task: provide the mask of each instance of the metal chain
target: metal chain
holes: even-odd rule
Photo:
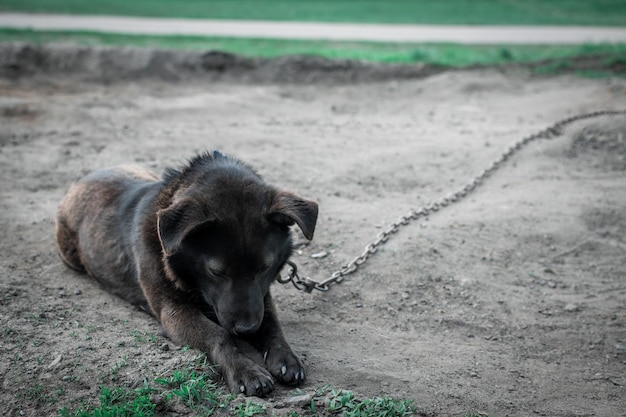
[[[353,273],[374,254],[382,244],[386,243],[391,235],[395,233],[403,226],[411,222],[434,213],[459,201],[473,191],[488,177],[499,168],[514,154],[531,142],[541,139],[549,139],[560,135],[564,127],[580,120],[612,115],[625,115],[626,111],[614,110],[603,110],[595,112],[577,115],[560,120],[547,128],[524,138],[509,147],[499,158],[492,162],[489,166],[460,189],[429,204],[416,210],[412,209],[408,213],[389,225],[386,229],[378,234],[373,242],[369,243],[364,249],[362,253],[334,272],[327,278],[319,282],[307,277],[299,277],[296,264],[290,261],[286,262],[291,268],[285,277],[278,276],[277,281],[283,284],[290,282],[298,289],[310,293],[314,290],[325,292],[329,290],[331,284],[342,282],[345,276]]]

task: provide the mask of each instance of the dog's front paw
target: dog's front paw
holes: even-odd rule
[[[248,396],[255,396],[262,397],[268,394],[274,390],[274,381],[270,373],[262,367],[251,361],[241,365],[238,370],[234,370],[226,375],[231,391],[238,393],[242,393]]]
[[[304,382],[306,377],[303,363],[290,349],[278,347],[280,348],[271,348],[264,354],[265,362],[267,368],[275,379],[287,385],[298,385]]]

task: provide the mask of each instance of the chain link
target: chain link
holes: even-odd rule
[[[497,170],[512,156],[528,144],[539,139],[549,139],[561,135],[563,128],[577,121],[605,116],[620,115],[626,115],[626,111],[616,110],[603,110],[595,112],[577,115],[560,120],[549,127],[526,137],[513,144],[484,170],[469,181],[466,185],[454,192],[416,210],[412,209],[408,213],[389,225],[386,229],[378,234],[373,242],[369,243],[364,249],[362,253],[334,272],[327,278],[319,282],[307,277],[303,278],[299,277],[296,264],[290,261],[286,262],[290,267],[288,274],[284,277],[277,276],[277,281],[283,284],[290,282],[298,289],[310,293],[314,290],[326,292],[330,289],[330,285],[342,282],[346,276],[352,274],[374,254],[376,253],[379,247],[387,242],[390,236],[396,233],[401,227],[421,218],[437,212],[461,200],[476,189],[484,180]]]

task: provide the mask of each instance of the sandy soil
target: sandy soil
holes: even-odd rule
[[[508,145],[567,116],[596,109],[626,109],[626,79],[537,78],[522,70],[487,69],[437,73],[427,77],[389,77],[357,83],[315,76],[306,84],[189,78],[167,81],[138,77],[117,82],[87,82],[84,77],[33,71],[24,76],[14,67],[0,78],[0,225],[2,232],[0,267],[0,404],[7,415],[41,416],[96,400],[101,384],[110,382],[131,385],[146,376],[179,366],[196,353],[178,350],[161,336],[154,320],[103,291],[91,280],[66,268],[56,254],[53,221],[57,204],[71,182],[93,169],[124,163],[139,163],[160,172],[205,149],[220,149],[254,165],[267,181],[320,202],[321,213],[314,241],[293,257],[303,273],[321,280],[361,251],[385,226],[399,216],[459,187],[494,160]],[[566,128],[563,136],[531,144],[466,199],[428,218],[404,227],[363,268],[326,293],[306,294],[276,283],[274,291],[285,332],[295,350],[306,358],[309,379],[303,388],[309,392],[328,384],[364,395],[408,398],[431,416],[460,416],[472,410],[494,416],[619,416],[626,410],[626,118],[602,117]],[[281,388],[268,404],[281,404],[292,392]],[[294,410],[276,407],[277,415]]]

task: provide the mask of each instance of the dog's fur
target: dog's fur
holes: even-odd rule
[[[275,380],[287,384],[300,384],[305,378],[303,363],[293,352],[283,337],[269,290],[271,284],[291,254],[292,246],[289,227],[297,223],[307,240],[313,236],[318,210],[317,204],[267,185],[249,166],[215,151],[197,156],[181,169],[167,171],[162,180],[150,171],[134,166],[124,166],[93,172],[71,187],[59,207],[56,230],[58,247],[62,258],[73,269],[85,272],[99,281],[107,290],[144,309],[158,319],[166,335],[178,344],[200,349],[207,353],[211,361],[219,366],[232,391],[261,396],[273,390]],[[253,347],[261,363],[249,353]]]

